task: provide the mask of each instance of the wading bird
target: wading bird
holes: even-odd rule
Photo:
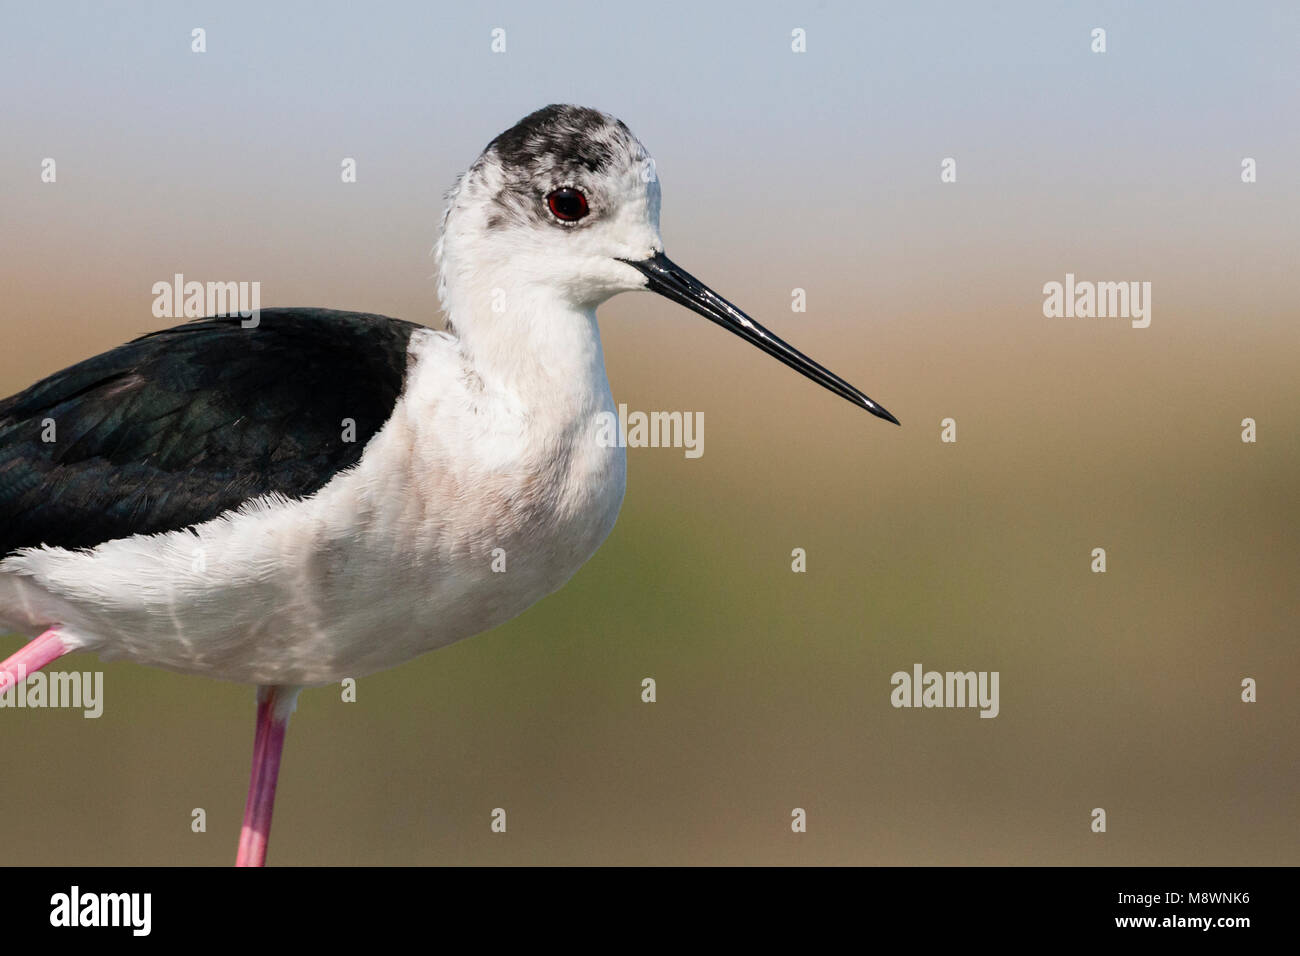
[[[264,309],[257,322],[215,316],[159,331],[62,370],[0,404],[0,625],[33,639],[0,666],[0,690],[73,650],[258,686],[252,773],[236,864],[263,864],[286,724],[301,688],[364,676],[501,624],[566,583],[612,530],[625,491],[625,451],[596,434],[614,408],[594,310],[619,292],[648,289],[686,306],[878,417],[898,422],[862,392],[791,347],[665,257],[659,231],[660,188],[647,152],[622,122],[593,109],[549,105],[494,139],[452,188],[437,250],[446,332],[373,314],[312,309]],[[492,573],[495,548],[509,555],[508,574]]]

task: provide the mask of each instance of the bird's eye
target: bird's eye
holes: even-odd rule
[[[546,198],[548,207],[552,214],[558,219],[565,222],[575,222],[588,214],[589,210],[586,198],[582,192],[569,186],[552,191]]]

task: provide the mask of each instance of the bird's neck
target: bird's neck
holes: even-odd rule
[[[582,307],[569,302],[545,285],[503,281],[502,276],[488,276],[477,282],[456,283],[445,290],[444,304],[453,334],[458,338],[467,367],[481,380],[484,390],[532,415],[543,407],[552,413],[588,416],[612,406],[594,305]]]

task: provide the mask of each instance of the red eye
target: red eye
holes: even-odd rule
[[[547,196],[547,205],[553,215],[561,221],[570,222],[576,221],[587,215],[589,210],[587,201],[583,193],[570,187],[564,187],[554,191]]]

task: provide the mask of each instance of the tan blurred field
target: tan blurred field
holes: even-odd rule
[[[990,308],[947,336],[926,334],[948,319],[906,312],[874,324],[770,322],[898,413],[902,430],[874,421],[666,302],[623,296],[603,312],[614,392],[631,407],[704,410],[706,454],[693,462],[674,449],[631,450],[628,498],[613,537],[570,585],[506,627],[361,682],[355,705],[330,688],[307,691],[291,727],[270,859],[280,863],[1295,863],[1298,526],[1294,333],[1276,321],[1224,338],[1209,317],[1167,305],[1149,331],[1082,323],[1049,329],[1049,319]],[[252,690],[124,665],[109,665],[103,718],[58,711],[7,711],[3,719],[6,859],[13,863],[228,863],[233,851],[251,745]],[[918,661],[928,668],[1001,671],[1001,716],[889,707],[889,675]],[[48,314],[9,342],[3,391],[21,386],[18,364],[35,376],[130,333],[130,322],[101,320],[84,335],[63,335],[79,317],[64,303],[31,303]],[[840,281],[825,311],[853,315],[848,281]],[[793,806],[809,810],[809,833],[795,838],[787,825]],[[1248,413],[1259,421],[1259,444],[1241,444],[1238,423]],[[1238,702],[1241,677],[1259,679],[1259,704]],[[1088,812],[1106,807],[1110,832],[1091,835]],[[939,420],[957,418],[958,443],[939,443]],[[1092,547],[1108,549],[1108,573],[1088,572]],[[487,815],[506,807],[508,835],[490,834]],[[191,808],[207,808],[208,833],[189,832]],[[809,572],[790,573],[791,548],[807,549]],[[640,680],[657,679],[658,703],[640,703]],[[759,282],[741,302],[780,297]]]

